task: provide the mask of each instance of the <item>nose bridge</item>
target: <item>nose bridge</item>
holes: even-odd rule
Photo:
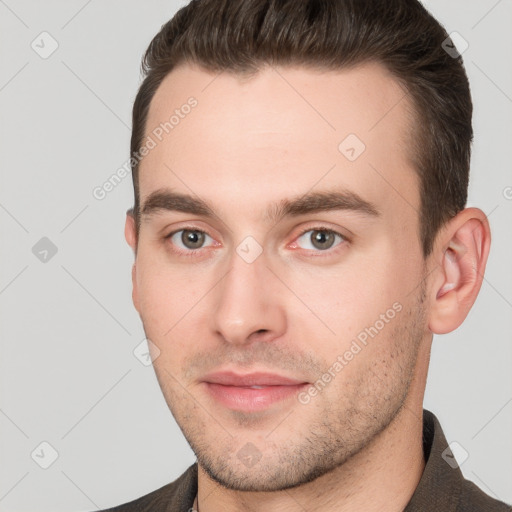
[[[230,259],[229,270],[217,288],[214,322],[214,328],[226,341],[236,344],[244,344],[254,337],[254,333],[258,333],[258,337],[270,338],[280,336],[285,326],[285,314],[283,304],[279,304],[279,295],[271,272],[267,266],[268,262],[264,254],[259,254],[253,261],[242,251],[248,247],[242,242]]]

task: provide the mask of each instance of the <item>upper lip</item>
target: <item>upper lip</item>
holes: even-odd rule
[[[299,380],[290,378],[275,374],[264,372],[256,372],[243,375],[234,373],[235,372],[224,371],[207,374],[203,379],[206,382],[234,386],[259,386],[282,385],[294,385],[303,384],[306,382]]]

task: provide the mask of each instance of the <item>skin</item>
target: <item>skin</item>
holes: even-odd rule
[[[176,68],[164,80],[152,101],[147,124],[148,134],[193,95],[199,103],[141,162],[139,179],[142,206],[153,191],[168,189],[206,200],[215,213],[214,217],[162,209],[142,217],[138,239],[132,215],[127,215],[125,235],[136,256],[133,271],[133,300],[153,349],[155,371],[167,403],[199,461],[198,494],[200,512],[247,510],[400,511],[408,504],[424,469],[422,442],[422,406],[433,333],[450,332],[463,322],[479,291],[490,245],[490,231],[484,213],[469,207],[448,222],[438,234],[432,254],[424,260],[419,237],[419,183],[405,148],[414,121],[410,101],[396,80],[379,64],[371,63],[348,70],[322,72],[302,67],[264,68],[248,80],[225,72],[217,75],[188,64]],[[293,396],[255,413],[226,408],[210,396],[202,379],[209,372],[228,369],[242,374],[264,370],[314,384],[349,349],[354,339],[396,304],[401,309],[306,405]],[[377,207],[378,217],[348,210],[324,211],[270,221],[265,214],[268,206],[312,191],[349,190]],[[367,147],[355,161],[349,161],[337,147],[350,134],[355,134]],[[184,228],[207,232],[202,248],[187,248],[179,235],[165,237]],[[235,250],[250,235],[264,251],[249,264]],[[320,227],[341,234],[328,249],[316,246],[312,237]],[[260,459],[248,468],[238,455],[247,445]]]

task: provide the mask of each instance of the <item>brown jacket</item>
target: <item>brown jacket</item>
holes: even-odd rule
[[[422,476],[413,496],[403,512],[511,512],[512,507],[487,495],[474,484],[464,478],[454,459],[436,416],[427,410],[423,412],[423,446],[426,465]],[[191,466],[176,480],[142,497],[123,505],[102,512],[192,512],[192,507],[197,491],[197,462]]]

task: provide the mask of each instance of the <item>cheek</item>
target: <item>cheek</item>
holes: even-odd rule
[[[304,305],[297,301],[295,307],[305,311],[304,304],[320,318],[333,331],[339,340],[349,340],[362,329],[372,324],[396,302],[404,298],[407,280],[397,277],[399,270],[392,260],[383,258],[380,251],[380,256],[372,255],[357,255],[338,267],[317,267],[289,272],[286,278],[287,282],[294,283],[293,290]],[[315,318],[311,314],[311,322]]]
[[[137,280],[140,314],[145,327],[157,339],[167,336],[180,322],[193,312],[194,308],[205,294],[208,286],[203,278],[189,271],[183,271],[178,267],[174,267],[170,265],[158,265],[151,261],[142,258],[138,261]]]

